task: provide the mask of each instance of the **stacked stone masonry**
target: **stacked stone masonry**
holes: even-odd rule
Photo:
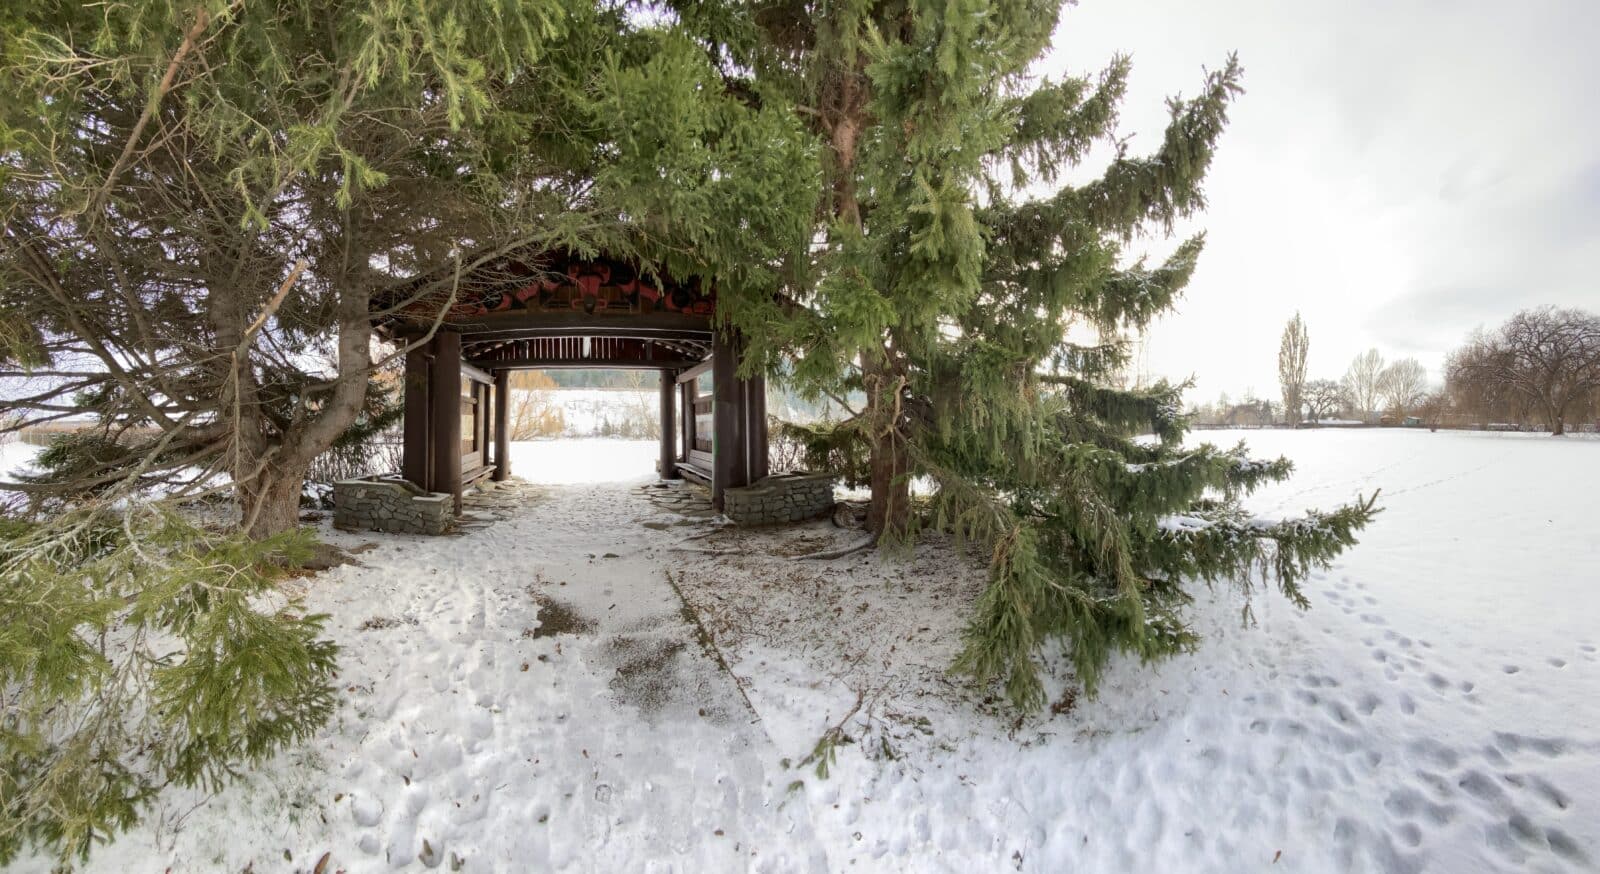
[[[827,474],[787,473],[767,477],[749,486],[726,489],[724,496],[723,513],[737,524],[747,526],[783,524],[813,519],[829,514],[835,505],[834,490],[835,477]]]
[[[407,481],[392,476],[340,481],[334,484],[334,526],[346,530],[372,530],[396,533],[435,535],[446,533],[453,521],[453,502],[450,494],[426,492]]]

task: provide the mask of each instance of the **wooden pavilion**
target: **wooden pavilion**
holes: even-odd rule
[[[714,507],[722,508],[724,490],[761,480],[768,471],[765,379],[737,377],[741,345],[736,335],[715,329],[716,295],[697,280],[681,281],[643,274],[629,261],[552,253],[493,259],[456,278],[420,280],[412,291],[374,303],[373,316],[381,336],[416,346],[405,359],[403,477],[425,489],[453,494],[458,513],[463,489],[481,478],[503,480],[512,473],[509,448],[510,372],[525,369],[647,369],[659,372],[661,438],[658,471],[662,478],[693,477],[711,486]]]

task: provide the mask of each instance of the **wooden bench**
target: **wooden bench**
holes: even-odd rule
[[[712,477],[709,471],[699,466],[690,463],[678,462],[676,466],[677,472],[686,478],[693,480],[709,487],[712,483]]]
[[[473,484],[480,480],[492,475],[496,469],[495,465],[481,465],[462,472],[462,486],[465,487]]]

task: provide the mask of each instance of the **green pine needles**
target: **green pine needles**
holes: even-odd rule
[[[1345,549],[1377,510],[1372,500],[1289,523],[1254,521],[1238,507],[1245,492],[1290,474],[1287,461],[1255,463],[1241,449],[1186,448],[1179,385],[1129,387],[1127,339],[1173,307],[1198,266],[1204,236],[1175,241],[1158,264],[1129,251],[1131,243],[1162,240],[1205,207],[1202,184],[1241,88],[1242,68],[1233,56],[1205,75],[1193,96],[1168,100],[1169,123],[1150,154],[1134,154],[1116,127],[1132,64],[1119,56],[1098,73],[1049,80],[1036,75],[1064,6],[1056,0],[962,0],[942,4],[881,0],[686,3],[670,4],[740,93],[758,94],[764,110],[785,102],[824,150],[823,173],[812,232],[786,261],[787,287],[776,300],[729,296],[731,321],[749,337],[755,355],[783,359],[794,388],[820,396],[865,396],[861,413],[831,428],[796,433],[814,458],[850,462],[841,471],[872,488],[867,527],[883,544],[907,543],[925,526],[978,542],[990,557],[990,584],[977,606],[956,668],[983,682],[1002,681],[1012,702],[1028,710],[1044,703],[1037,661],[1047,644],[1068,647],[1081,683],[1092,693],[1113,652],[1153,659],[1181,651],[1195,640],[1184,614],[1187,582],[1230,583],[1248,594],[1261,574],[1299,605],[1301,577]],[[913,480],[932,483],[926,503],[909,494]]]
[[[1050,440],[1023,476],[998,489],[995,478],[973,486],[972,463],[956,458],[949,469],[932,468],[945,484],[933,497],[933,525],[988,544],[993,555],[989,585],[977,604],[955,669],[983,680],[1002,679],[1008,697],[1022,709],[1035,709],[1045,702],[1036,662],[1041,649],[1052,642],[1066,643],[1079,683],[1092,695],[1112,654],[1124,651],[1148,662],[1188,650],[1197,639],[1182,614],[1190,599],[1183,586],[1192,581],[1231,586],[1246,597],[1245,616],[1257,579],[1271,582],[1298,607],[1309,607],[1299,582],[1355,542],[1355,534],[1377,513],[1376,496],[1346,507],[1283,521],[1256,519],[1238,506],[1238,497],[1259,485],[1289,477],[1289,462],[1249,460],[1242,445],[1226,452],[1209,446],[1186,450],[1174,441],[1122,452],[1092,444]]]
[[[308,736],[326,722],[337,705],[333,687],[336,647],[321,636],[323,616],[302,614],[293,606],[269,607],[284,569],[304,561],[313,545],[309,535],[299,531],[259,541],[211,533],[168,511],[141,504],[131,509],[77,511],[41,526],[10,522],[0,545],[0,849],[1,866],[30,844],[52,848],[64,862],[137,823],[145,805],[166,785],[198,786],[215,791],[247,764],[258,762]]]

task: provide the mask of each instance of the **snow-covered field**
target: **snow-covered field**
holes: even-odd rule
[[[32,470],[32,461],[43,448],[13,439],[0,442],[0,481],[10,480],[16,473]]]
[[[659,391],[655,376],[651,373],[642,389],[610,388],[559,388],[538,390],[539,402],[561,410],[564,437],[592,437],[610,435],[647,436],[657,423],[659,414]],[[818,413],[818,405],[802,403],[784,391],[775,388],[769,391],[769,412],[785,421],[796,422],[815,421]]]
[[[565,427],[564,434],[569,437],[585,437],[605,434],[631,432],[637,437],[642,429],[648,429],[659,417],[659,393],[654,374],[650,374],[650,385],[643,390],[566,388],[541,390],[546,402],[561,410]]]
[[[824,523],[782,531],[720,531],[656,508],[637,491],[651,476],[654,442],[593,441],[517,444],[514,471],[543,485],[517,516],[455,538],[328,534],[341,545],[377,544],[354,565],[299,582],[307,608],[332,614],[329,631],[341,644],[345,708],[317,739],[212,799],[173,793],[147,826],[98,851],[88,868],[100,871],[310,870],[327,853],[327,872],[439,867],[473,871],[1073,871],[1595,871],[1600,859],[1600,441],[1528,435],[1327,430],[1247,432],[1256,450],[1295,458],[1299,476],[1251,499],[1262,514],[1287,514],[1383,487],[1385,511],[1354,551],[1307,586],[1315,607],[1303,613],[1268,595],[1256,601],[1257,628],[1241,628],[1234,598],[1202,595],[1197,614],[1209,637],[1197,652],[1152,669],[1115,665],[1100,697],[1022,721],[945,674],[967,605],[983,580],[965,559],[935,542],[904,562],[862,554],[831,562],[795,562],[791,556],[855,538]],[[832,726],[843,736],[825,779],[804,759]]]

